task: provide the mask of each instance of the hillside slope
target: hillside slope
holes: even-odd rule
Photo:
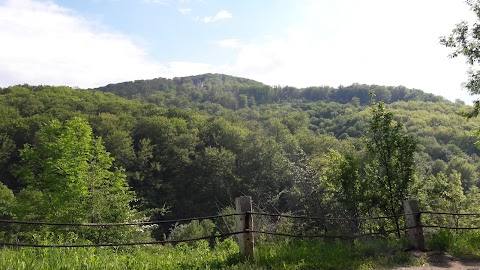
[[[409,134],[413,134],[418,144],[415,156],[416,170],[410,190],[411,196],[420,197],[427,192],[434,192],[438,182],[451,187],[462,200],[474,199],[480,172],[479,151],[474,144],[478,138],[473,133],[480,127],[478,118],[467,120],[456,113],[471,107],[416,90],[397,87],[358,85],[337,88],[319,87],[300,89],[289,87],[271,87],[251,80],[216,74],[208,74],[182,78],[130,82],[107,86],[98,90],[76,90],[66,87],[36,86],[16,86],[0,89],[0,114],[3,120],[0,124],[0,180],[16,193],[25,188],[26,184],[15,172],[22,163],[19,153],[27,144],[35,145],[38,130],[52,119],[64,121],[76,116],[87,119],[95,135],[101,137],[107,151],[115,158],[114,165],[125,170],[129,186],[136,194],[135,207],[153,218],[169,218],[208,215],[227,210],[237,195],[248,194],[252,196],[258,208],[283,212],[305,213],[313,210],[333,216],[344,215],[348,212],[337,211],[346,206],[338,185],[330,175],[337,163],[352,154],[359,155],[353,158],[361,167],[365,151],[364,140],[368,133],[371,110],[368,105],[369,91],[374,90],[377,99],[385,101],[395,120],[403,124]],[[454,194],[438,193],[438,201],[420,201],[426,207],[448,207],[442,200]],[[361,178],[366,176],[365,170],[359,167],[357,173]],[[160,228],[159,236],[169,228]],[[320,194],[314,196],[309,193],[314,191]],[[310,211],[303,206],[312,206]]]

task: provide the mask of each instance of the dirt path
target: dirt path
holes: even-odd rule
[[[424,266],[404,267],[399,267],[392,270],[443,270],[447,269],[460,270],[480,270],[480,261],[458,260],[452,256],[448,254],[441,252],[434,251],[427,252],[427,262]],[[424,254],[419,252],[418,256],[422,256]]]

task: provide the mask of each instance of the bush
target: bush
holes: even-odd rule
[[[200,223],[198,220],[194,220],[189,223],[185,224],[175,224],[174,228],[172,228],[169,236],[167,240],[183,240],[202,237],[211,236],[216,225],[210,220],[202,220]]]
[[[440,251],[448,251],[452,247],[454,239],[454,234],[450,231],[444,230],[440,230],[435,233],[427,234],[426,237],[427,248],[430,249]]]
[[[428,234],[426,237],[427,244],[427,248],[435,250],[446,251],[459,258],[466,259],[480,259],[480,231],[461,231],[457,232],[453,231],[441,230],[434,233]]]

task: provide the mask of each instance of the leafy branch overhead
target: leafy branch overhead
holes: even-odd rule
[[[476,16],[476,22],[471,23],[466,21],[462,21],[456,25],[449,36],[440,37],[440,43],[448,48],[454,49],[450,56],[450,57],[455,58],[461,56],[465,57],[467,64],[469,68],[468,73],[468,78],[463,87],[465,87],[471,95],[480,94],[480,72],[479,68],[480,60],[480,1],[476,0],[469,0],[465,1]],[[480,108],[479,102],[475,101],[473,110],[463,114],[469,118],[478,116]]]

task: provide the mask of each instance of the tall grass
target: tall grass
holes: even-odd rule
[[[437,231],[426,234],[426,241],[427,249],[445,251],[453,255],[458,258],[463,259],[480,259],[480,231],[463,231],[441,230],[437,230]]]
[[[266,269],[371,269],[386,268],[401,265],[409,265],[422,263],[420,261],[407,253],[403,252],[405,244],[405,239],[399,239],[391,238],[385,239],[373,238],[352,241],[338,240],[302,240],[284,241],[277,243],[266,243],[259,245],[256,251],[256,257],[255,264]]]
[[[0,261],[1,269],[114,269],[219,269],[226,268],[239,262],[238,249],[237,245],[231,240],[227,240],[222,242],[218,242],[214,248],[210,248],[209,243],[205,241],[200,241],[191,246],[183,243],[179,244],[174,247],[169,245],[163,246],[145,246],[122,248],[47,248],[42,249],[34,248],[4,248],[0,250]]]
[[[173,246],[169,245],[161,246],[144,246],[121,248],[53,248],[36,249],[32,248],[0,248],[0,269],[369,269],[386,268],[401,265],[419,264],[418,260],[402,251],[405,245],[405,239],[398,240],[393,238],[383,239],[371,238],[356,241],[324,240],[296,240],[280,239],[269,242],[260,242],[255,249],[255,262],[247,262],[241,259],[238,254],[238,246],[231,238],[221,242],[217,241],[213,247],[206,241],[200,241],[190,245],[184,243]]]

